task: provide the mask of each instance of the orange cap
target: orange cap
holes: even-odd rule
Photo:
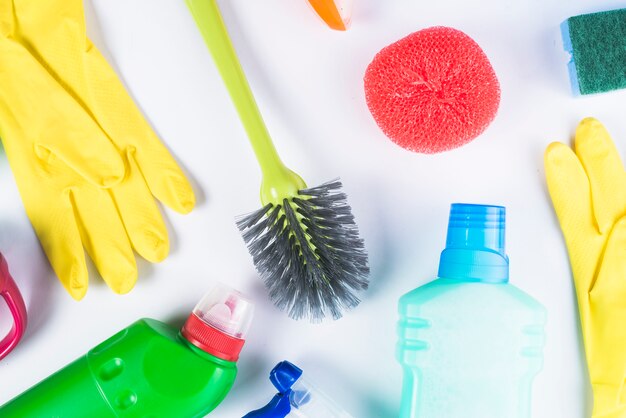
[[[311,5],[317,13],[328,25],[332,29],[344,31],[349,27],[351,16],[352,0],[308,0]]]

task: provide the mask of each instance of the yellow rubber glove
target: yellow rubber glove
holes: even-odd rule
[[[83,245],[107,284],[117,293],[127,293],[136,282],[137,270],[132,248],[149,261],[158,262],[165,258],[169,250],[167,231],[153,197],[179,212],[188,213],[196,201],[186,178],[140,113],[107,63],[86,38],[81,3],[70,1],[37,1],[7,0],[0,5],[0,96],[0,134],[28,214],[54,270],[71,295],[77,299],[82,298],[87,290],[87,272],[83,250]],[[41,10],[49,11],[49,15],[41,15]]]
[[[626,174],[619,155],[608,133],[598,119],[586,118],[577,127],[575,139],[575,152],[566,145],[559,143],[551,143],[545,152],[545,166],[548,187],[567,245],[575,283],[587,361],[594,397],[593,418],[605,417],[626,418],[626,391],[624,386],[626,377]]]

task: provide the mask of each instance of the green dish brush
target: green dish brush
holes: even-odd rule
[[[344,310],[356,306],[360,301],[355,293],[368,287],[369,266],[366,251],[339,180],[332,181],[318,187],[308,188],[302,178],[283,164],[273,144],[230,40],[215,0],[185,0],[202,34],[234,103],[249,138],[262,172],[261,198],[262,208],[239,219],[237,223],[258,271],[266,286],[274,304],[295,319],[307,317],[314,321],[318,321],[329,315],[336,319],[340,318]]]

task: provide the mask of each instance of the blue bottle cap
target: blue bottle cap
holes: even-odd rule
[[[507,282],[509,277],[509,262],[505,252],[505,208],[501,206],[454,203],[451,207],[447,236],[446,247],[441,256],[438,276],[442,278],[499,283]]]

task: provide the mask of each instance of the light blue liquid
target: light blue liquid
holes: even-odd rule
[[[403,388],[400,418],[530,418],[532,379],[541,370],[546,311],[537,301],[508,282],[508,259],[504,253],[504,208],[469,205],[453,205],[448,235],[447,249],[453,254],[442,255],[440,271],[450,272],[454,278],[439,278],[404,295],[399,301],[399,314],[397,357],[403,369]],[[502,217],[481,225],[475,217],[485,216],[484,208],[489,212],[495,211]],[[459,212],[466,211],[466,220],[459,223]],[[484,239],[479,236],[481,227],[486,231]],[[501,262],[494,262],[496,256],[501,257]],[[476,272],[484,275],[485,279],[478,277]],[[466,252],[459,257],[456,251]],[[454,267],[442,265],[450,262]]]

